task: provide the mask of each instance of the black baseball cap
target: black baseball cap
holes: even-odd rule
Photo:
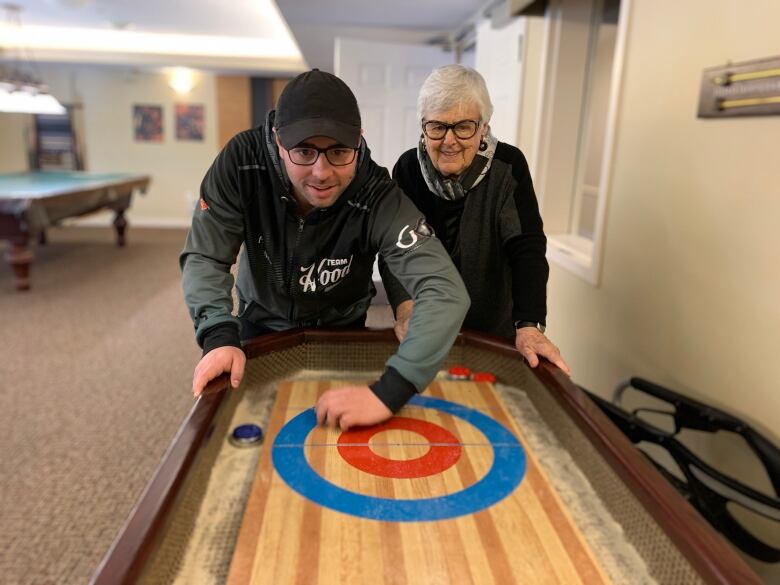
[[[326,136],[332,138],[345,146],[353,147],[358,145],[361,129],[361,118],[356,98],[349,88],[341,79],[329,73],[314,69],[297,76],[286,85],[279,98],[275,116],[274,125],[282,146],[287,149],[293,148],[306,139],[315,136]]]

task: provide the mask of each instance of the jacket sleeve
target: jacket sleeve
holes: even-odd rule
[[[411,300],[411,295],[405,290],[398,280],[392,273],[385,262],[384,257],[380,254],[378,258],[378,266],[384,288],[389,302],[392,308],[394,316],[399,304],[407,300]],[[394,167],[392,173],[393,178],[398,182],[400,188],[404,191],[403,182],[411,184],[407,179],[406,174],[403,172],[404,162],[414,150],[404,153]],[[409,197],[409,192],[406,190],[406,196]]]
[[[397,351],[387,362],[388,369],[392,368],[419,391],[423,390],[435,376],[457,335],[469,307],[470,301],[461,277],[440,242],[427,234],[423,216],[398,187],[394,186],[381,199],[370,229],[371,242],[378,248],[387,268],[414,300],[414,309],[407,334]]]
[[[243,214],[238,191],[236,153],[237,144],[234,138],[220,153],[206,174],[201,184],[200,199],[195,208],[189,233],[179,260],[183,276],[182,286],[186,303],[195,328],[197,342],[206,352],[216,347],[228,345],[240,346],[238,319],[232,315],[233,305],[232,290],[234,279],[230,271],[243,241],[244,229]]]
[[[546,259],[546,237],[527,162],[519,150],[512,148],[510,156],[512,171],[516,184],[514,191],[505,199],[500,214],[500,223],[501,237],[508,255],[512,272],[513,320],[533,321],[546,324],[546,290],[549,272],[549,266]]]

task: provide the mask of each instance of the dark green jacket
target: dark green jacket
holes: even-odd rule
[[[212,349],[211,338],[220,340],[215,346],[238,345],[238,319],[233,314],[231,266],[244,243],[236,289],[249,318],[277,331],[298,327],[346,325],[364,315],[375,292],[372,280],[373,262],[379,252],[416,303],[407,337],[387,362],[388,370],[374,391],[394,411],[410,397],[409,388],[421,392],[434,377],[456,336],[470,303],[463,282],[437,238],[428,236],[424,225],[417,227],[423,217],[382,168],[374,163],[364,142],[361,149],[356,176],[334,205],[300,216],[267,125],[238,134],[226,146],[207,173],[201,186],[201,203],[196,208],[181,261],[184,293],[201,347]]]

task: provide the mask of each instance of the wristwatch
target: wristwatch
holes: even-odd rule
[[[542,333],[544,333],[546,328],[543,324],[536,322],[532,321],[528,321],[518,320],[520,321],[515,321],[514,326],[516,330],[519,329],[529,327],[534,327]]]

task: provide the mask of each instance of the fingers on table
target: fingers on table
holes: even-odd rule
[[[344,409],[343,402],[336,393],[329,391],[323,394],[316,402],[315,407],[318,425],[324,424],[331,427],[338,427]]]
[[[239,352],[233,357],[231,368],[231,384],[233,388],[238,388],[244,375],[246,360],[246,358],[243,352]]]

